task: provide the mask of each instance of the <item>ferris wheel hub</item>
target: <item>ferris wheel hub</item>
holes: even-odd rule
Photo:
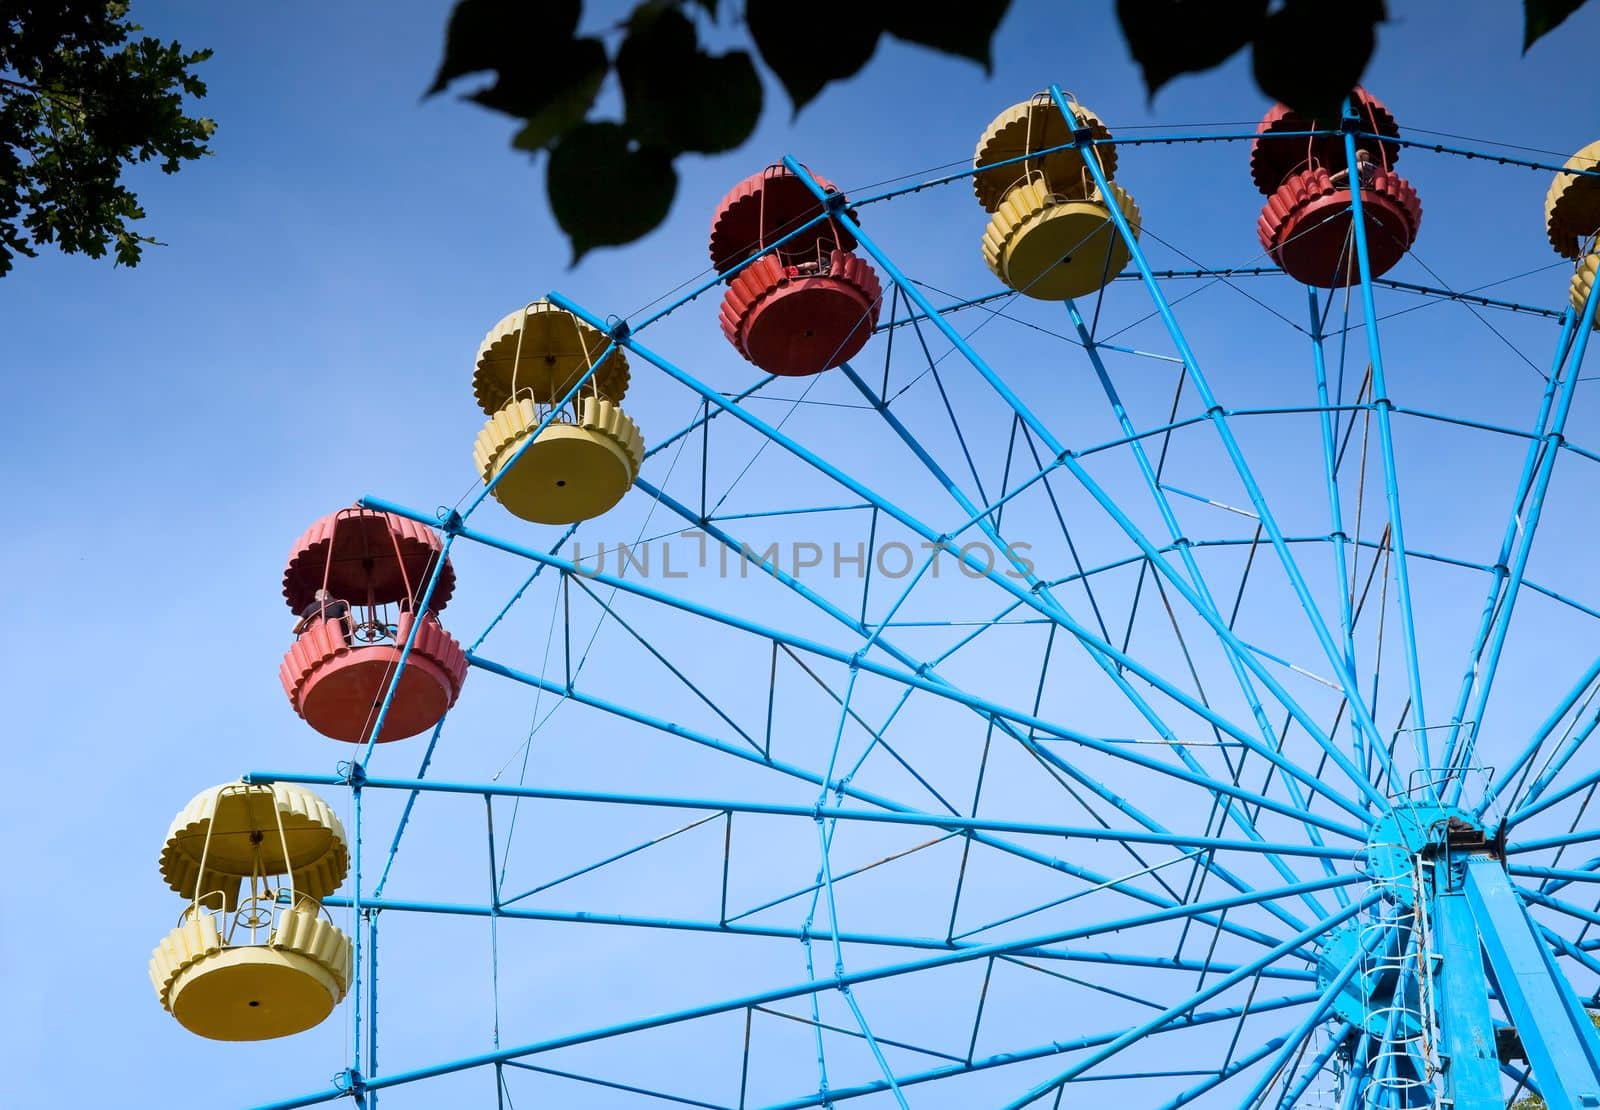
[[[1420,860],[1442,848],[1470,841],[1481,846],[1489,840],[1485,827],[1465,810],[1458,807],[1419,802],[1403,802],[1373,824],[1365,851],[1365,862],[1370,880],[1389,900],[1408,907],[1415,906]]]

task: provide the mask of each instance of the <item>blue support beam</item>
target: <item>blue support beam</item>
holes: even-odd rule
[[[1429,748],[1406,545],[1393,440],[1391,414],[1392,406],[1376,323],[1377,319],[1361,189],[1351,189],[1351,226],[1360,279],[1360,289],[1372,381],[1372,393],[1377,419],[1391,547],[1395,554],[1394,571],[1411,701],[1412,731],[1419,769],[1434,766]],[[1343,134],[1348,173],[1357,174],[1355,137],[1347,125]],[[1346,100],[1346,125],[1353,122],[1356,114],[1353,100]],[[1379,746],[1376,754],[1383,757],[1382,736],[1374,736]],[[1435,789],[1431,781],[1426,788],[1431,795]],[[1396,781],[1390,766],[1391,781]]]
[[[1025,949],[1054,945],[1260,903],[1267,900],[1295,897],[1306,891],[1330,889],[1341,881],[1326,879],[1187,905],[1034,936],[942,952],[916,959],[807,980],[738,997],[627,1021],[601,1028],[464,1057],[379,1077],[367,1085],[369,1089],[387,1088],[574,1046],[839,988],[885,980],[990,957],[1015,954]],[[1107,1041],[1093,1062],[1108,1058],[1139,1037],[1182,1023],[1201,1004],[1299,950],[1305,944],[1364,909],[1378,896],[1370,893],[1357,902],[1242,965],[1234,973],[1172,1007],[1144,1026]],[[332,1101],[347,1092],[332,1088],[307,1096],[264,1105],[258,1110],[282,1110]]]
[[[1304,812],[1287,803],[1170,764],[1133,753],[1113,741],[1097,738],[1012,708],[1006,708],[943,683],[803,637],[793,635],[647,586],[637,581],[579,569],[575,563],[459,525],[454,532],[474,542],[572,573],[620,592],[628,593],[792,647],[808,654],[861,668],[908,686],[1061,739],[1069,741],[1215,793],[1221,792],[1322,827],[1360,842],[1365,840],[1364,832],[1313,813]],[[1348,812],[1364,819],[1365,813],[1352,802],[1328,788],[1306,769],[1284,760],[1271,750],[1263,755],[1284,773],[1291,774]],[[1255,750],[1260,742],[1177,690],[1173,694],[1211,723]],[[430,515],[370,496],[361,504],[425,523],[435,523]],[[1096,645],[1155,683],[1160,682],[1122,653],[1102,641]],[[524,677],[499,666],[491,666],[508,677]],[[475,656],[468,658],[475,666],[490,666]]]
[[[1435,866],[1436,892],[1432,905],[1435,944],[1443,957],[1438,966],[1438,1009],[1446,1059],[1443,1077],[1445,1095],[1453,1101],[1454,1110],[1501,1110],[1505,1102],[1501,1097],[1500,1066],[1489,1003],[1488,982],[1473,915],[1458,882],[1443,881],[1448,875],[1459,880],[1464,863],[1444,859]]]
[[[1156,280],[1136,234],[1116,204],[1107,205],[1107,213],[1138,270],[1172,342],[1195,387],[1237,475],[1301,605],[1349,703],[1353,723],[1365,731],[1380,757],[1387,759],[1380,732],[1358,689],[1343,667],[1343,653],[1333,639],[1319,609],[1229,425],[1220,404]],[[1307,724],[1300,707],[1249,654],[1241,658],[1263,683],[1380,811],[1387,809],[1388,801],[1370,786],[1365,775],[1339,753],[1319,727]],[[1178,590],[1216,630],[1221,641],[1237,649],[1231,629],[1219,623],[1202,609],[1185,581],[1179,579],[1165,561],[1152,557],[1152,566],[1170,579]],[[1111,184],[1097,158],[1085,158],[1083,163],[1103,196],[1112,196]],[[1068,124],[1077,133],[1077,120],[1057,85],[1048,90]],[[1091,485],[1080,477],[1087,490]]]
[[[1286,708],[1371,804],[1383,808],[1388,802],[1338,750],[1305,708],[1293,698],[1259,660],[1247,652],[1227,624],[1205,607],[1188,580],[1169,563],[1145,534],[1082,465],[1074,453],[1055,436],[974,349],[934,308],[927,298],[849,214],[839,210],[834,216],[909,300],[927,314],[931,322],[1058,461],[1083,490],[1105,510],[1121,531],[1142,550],[1152,565],[1232,650],[1270,693]],[[1224,423],[1219,426],[1255,506],[1271,533],[1307,610],[1336,663],[1338,656],[1287,550],[1281,546],[1282,538]],[[1017,583],[988,576],[1030,606],[1053,618],[1083,643],[1145,678],[1145,668],[1097,638],[1060,610],[1047,604]],[[1222,728],[1270,760],[1277,761],[1276,752],[1262,748],[1255,739],[1230,722],[1215,720],[1217,714],[1157,678],[1146,678],[1175,701]],[[1149,284],[1187,367],[1207,401],[1209,414],[1221,409],[1207,390],[1196,363],[1152,278]],[[1142,272],[1149,272],[1137,242],[1120,211],[1113,205],[1110,213]],[[825,205],[833,202],[809,172],[788,155],[783,162]],[[694,388],[694,383],[679,371],[624,337],[623,344]],[[1354,711],[1377,741],[1378,732],[1355,691],[1348,690]],[[592,321],[582,308],[551,293],[551,301]],[[1086,159],[1086,167],[1099,176],[1096,183],[1109,194],[1109,188],[1095,159]],[[775,429],[768,437],[796,451]],[[881,507],[893,516],[903,512],[887,503]],[[942,543],[944,537],[926,534],[924,538]],[[816,466],[819,462],[801,450],[801,455]],[[920,521],[901,521],[920,529]],[[871,499],[871,491],[857,490]],[[1064,112],[1071,114],[1057,98]]]
[[[822,800],[813,805],[769,803],[730,799],[699,798],[532,787],[499,783],[461,783],[436,780],[371,778],[363,781],[362,788],[506,797],[657,808],[700,810],[815,819],[858,821],[949,829],[967,829],[1072,839],[1124,842],[1346,860],[1352,855],[1348,848],[1270,842],[1161,831],[1046,824],[911,811],[881,811],[829,805]],[[329,786],[344,785],[340,776],[283,772],[250,772],[244,779],[249,783],[291,782]],[[829,774],[826,783],[837,781]],[[824,784],[824,794],[832,788]]]
[[[1486,855],[1467,859],[1463,883],[1465,898],[1500,995],[1512,1019],[1551,1110],[1571,1110],[1600,1107],[1600,1037],[1571,988],[1555,966],[1553,954],[1541,940],[1500,861]]]

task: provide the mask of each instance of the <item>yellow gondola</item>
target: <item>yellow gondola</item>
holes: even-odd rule
[[[1072,143],[1075,135],[1049,93],[1040,93],[1024,102],[1011,106],[991,121],[979,141],[974,154],[974,193],[985,211],[994,213],[1011,190],[1024,181],[1042,179],[1050,191],[1061,192],[1077,187],[1085,172],[1082,154],[1075,146],[1038,156],[1033,153]],[[1108,179],[1116,175],[1117,153],[1108,128],[1090,108],[1068,101],[1080,128],[1087,129],[1095,141],[1093,148]]]
[[[1023,182],[1009,191],[984,232],[983,251],[986,264],[1005,285],[1033,298],[1055,300],[1085,296],[1097,291],[1123,270],[1132,256],[1111,220],[1108,205],[1097,188],[1077,197],[1050,192],[1042,180]],[[1140,213],[1131,196],[1114,183],[1109,183],[1116,203],[1136,236],[1140,229]]]
[[[1591,241],[1600,230],[1600,177],[1560,172],[1555,177],[1547,192],[1545,210],[1547,235],[1554,249],[1564,257],[1579,259],[1587,248],[1593,250]],[[1587,145],[1568,159],[1564,165],[1567,170],[1600,172],[1600,139]]]
[[[1074,101],[1068,101],[1075,129],[1049,94],[1039,94],[1006,110],[989,123],[974,153],[974,190],[981,205],[992,214],[981,245],[987,266],[1005,285],[1033,298],[1053,300],[1085,296],[1103,287],[1127,265],[1131,254],[1111,220],[1111,203],[1117,206],[1137,236],[1140,225],[1139,209],[1129,194],[1112,182],[1118,157],[1108,129],[1095,113]],[[1109,198],[1097,185],[1086,160],[1094,159],[1108,181]],[[1086,131],[1095,142],[1089,147],[1072,146],[1075,130]]]
[[[540,300],[503,318],[486,336],[479,348],[473,378],[475,398],[490,419],[477,437],[473,457],[485,483],[495,480],[494,495],[514,515],[537,523],[570,524],[600,515],[618,503],[637,478],[644,454],[643,437],[619,406],[629,384],[629,369],[622,351],[614,351],[596,366],[608,342],[603,333],[548,303]],[[592,366],[596,369],[567,406],[554,408]],[[551,422],[511,464],[511,459],[548,416]]]
[[[351,972],[351,941],[322,914],[320,901],[339,887],[348,869],[349,853],[343,827],[326,803],[309,791],[286,784],[254,785],[237,782],[211,788],[197,796],[173,821],[160,857],[160,869],[169,886],[190,901],[178,924],[153,951],[148,972],[161,1003],[187,1030],[212,1039],[236,1041],[268,1039],[298,1033],[323,1021],[348,990]]]

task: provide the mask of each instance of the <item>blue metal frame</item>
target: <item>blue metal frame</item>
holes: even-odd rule
[[[1378,933],[1337,969],[1305,970],[1329,932],[1364,915],[1382,918],[1385,895],[1349,867],[1374,822],[1395,809],[1404,778],[1357,673],[1351,560],[1371,551],[1374,569],[1386,546],[1344,531],[1338,435],[1342,413],[1375,420],[1405,662],[1418,791],[1426,801],[1458,802],[1517,596],[1523,586],[1591,618],[1600,612],[1526,578],[1528,556],[1555,460],[1563,451],[1594,463],[1600,456],[1562,438],[1599,297],[1579,315],[1372,275],[1359,189],[1350,206],[1363,322],[1328,331],[1314,290],[1307,293],[1317,403],[1260,410],[1224,406],[1213,392],[1158,279],[1229,279],[1277,272],[1266,268],[1156,270],[1115,204],[1108,215],[1138,271],[1116,279],[1144,285],[1177,358],[1100,341],[1075,304],[1064,306],[1120,428],[1117,439],[1077,449],[1061,442],[948,319],[1013,294],[996,292],[937,306],[794,158],[783,159],[825,207],[790,237],[829,217],[851,231],[909,307],[877,330],[931,325],[1014,414],[1013,433],[1048,454],[986,494],[954,406],[928,360],[979,496],[972,498],[853,366],[840,372],[950,497],[961,517],[946,531],[923,520],[743,407],[772,377],[729,397],[638,341],[638,332],[714,289],[730,275],[707,276],[630,328],[553,293],[549,300],[607,333],[610,344],[652,364],[700,399],[702,416],[652,447],[650,457],[726,415],[791,453],[857,498],[847,503],[761,513],[696,512],[644,479],[638,490],[731,551],[742,550],[728,524],[759,516],[870,509],[923,538],[929,555],[877,621],[845,611],[775,565],[758,570],[860,639],[851,651],[674,596],[635,580],[582,571],[562,554],[575,529],[544,551],[467,526],[493,481],[459,513],[427,514],[369,497],[362,504],[440,527],[446,556],[459,539],[533,562],[527,578],[471,645],[472,666],[815,786],[815,804],[448,782],[426,777],[443,724],[433,732],[415,779],[369,777],[374,742],[338,776],[253,772],[246,781],[348,786],[353,800],[352,892],[326,904],[350,907],[356,920],[350,1064],[333,1089],[269,1106],[305,1106],[346,1096],[376,1106],[379,1090],[471,1068],[508,1065],[659,1099],[669,1094],[525,1062],[524,1056],[790,998],[809,998],[817,1051],[819,1091],[778,1105],[811,1107],[885,1092],[906,1107],[908,1086],[1075,1051],[1073,1066],[1008,1105],[1019,1108],[1070,1083],[1111,1077],[1086,1074],[1142,1038],[1206,1024],[1236,1025],[1226,1059],[1168,1105],[1177,1106],[1259,1068],[1246,1103],[1285,1085],[1279,1105],[1293,1105],[1329,1067],[1345,1068],[1349,1105],[1398,1066],[1363,1029],[1330,1016]],[[810,972],[804,982],[594,1031],[503,1048],[495,1012],[494,1051],[409,1071],[378,1075],[377,924],[384,911],[488,918],[496,998],[500,921],[568,922],[799,940]],[[1448,1092],[1458,1110],[1499,1106],[1502,1067],[1493,1050],[1492,997],[1512,1015],[1551,1106],[1596,1105],[1600,1097],[1600,1043],[1556,959],[1600,973],[1581,934],[1576,943],[1529,918],[1529,905],[1600,925],[1600,913],[1552,895],[1569,884],[1600,882],[1600,859],[1561,869],[1559,852],[1593,838],[1573,831],[1509,844],[1508,853],[1558,852],[1551,864],[1505,864],[1488,850],[1454,856],[1438,842],[1431,900]],[[643,849],[642,844],[507,900],[499,889],[493,818],[494,797],[692,811],[733,822],[734,814],[817,823],[817,881],[767,904],[810,898],[802,927],[752,923],[725,904],[717,921],[536,908],[521,899]],[[1165,969],[1199,977],[1172,1001],[1111,992],[1155,1011],[1149,1019],[1111,1031],[985,1057],[954,1057],[921,1072],[896,1072],[883,1047],[926,1051],[876,1034],[852,986],[967,962],[1023,960]],[[957,935],[915,937],[849,929],[840,922],[836,889],[867,869],[836,872],[830,854],[836,831],[856,824],[916,827],[1008,854],[1142,904],[1136,914],[1004,941],[970,939],[1061,903],[1050,901]],[[896,614],[943,551],[1008,595],[1000,619],[1035,621],[1077,642],[1178,763],[1147,755],[1123,738],[1097,736],[954,686],[937,668],[984,629],[930,660],[895,643]],[[1531,432],[1402,406],[1389,397],[1374,290],[1387,289],[1563,320],[1539,413]],[[592,583],[849,669],[838,712],[822,772],[777,760],[590,587]],[[865,792],[850,780],[914,692],[971,712],[1057,777],[1131,822],[1066,824],[964,815],[906,765],[945,811]],[[711,735],[578,688],[570,671],[559,681],[483,657],[482,642],[545,570],[580,583],[606,619],[618,622],[727,725],[734,738]],[[1409,548],[1403,529],[1393,430],[1395,417],[1443,422],[1528,440],[1522,476],[1498,558],[1486,565]],[[1074,614],[1055,591],[1137,563],[1150,568],[1213,633],[1252,721],[1246,727]],[[1252,558],[1263,534],[1315,633],[1351,722],[1346,748],[1272,672],[1288,661],[1237,636],[1195,553],[1205,547],[1249,543]],[[1139,555],[1047,580],[1014,562],[1014,578],[959,551],[957,540],[972,531],[1004,546],[999,515],[1021,493],[1071,479],[1139,550]],[[492,882],[483,905],[388,898],[384,888],[415,802],[425,792],[485,799]],[[1489,576],[1489,595],[1440,759],[1431,750],[1409,579],[1418,559],[1465,567]],[[1330,527],[1325,537],[1284,534],[1233,431],[1235,421],[1294,413],[1317,416]],[[1252,540],[1187,538],[1168,495],[1208,500],[1162,481],[1145,443],[1209,425],[1248,494],[1259,531]],[[1596,785],[1600,772],[1555,786],[1600,721],[1598,709],[1534,775],[1533,761],[1600,675],[1600,661],[1585,670],[1469,816],[1481,818],[1502,795],[1512,808],[1503,832]],[[1182,364],[1205,413],[1140,430],[1129,416],[1101,354],[1104,349]],[[1081,749],[1201,793],[1239,836],[1176,831],[1077,763]],[[1074,943],[1102,932],[1181,922],[1256,945],[1249,960],[1081,950]],[[1217,747],[1259,756],[1287,798],[1215,776],[1135,683],[1144,683],[1215,731]],[[1168,535],[1164,544],[1146,535],[1083,463],[1113,450],[1132,458]],[[376,885],[363,878],[363,793],[377,788],[408,794]],[[1371,400],[1351,403],[1330,386],[1324,342],[1364,329],[1373,382]],[[872,1082],[830,1088],[823,1028],[865,1044],[881,1076]],[[1329,543],[1339,603],[1336,629],[1321,613],[1293,551],[1303,543]],[[1104,875],[1070,859],[1072,841],[1115,842],[1142,868],[1131,876]],[[883,724],[866,721],[856,702],[861,676],[898,683],[903,693]],[[1242,1048],[1238,1038],[1250,1013],[1304,1008],[1288,1033]],[[1283,752],[1292,722],[1353,787],[1354,794]],[[916,960],[852,968],[844,946],[924,951]],[[831,991],[848,1007],[856,1028],[823,1024],[817,1000]],[[1250,133],[1119,138],[1118,144],[1249,140]],[[1315,991],[1258,1001],[1254,990],[1269,979],[1316,984]],[[856,207],[972,176],[968,170],[857,199]],[[1259,861],[1283,883],[1261,889],[1222,859]],[[1088,134],[1072,138],[1102,195],[1110,186]],[[1352,171],[1361,122],[1350,113],[1337,131]],[[380,731],[412,647],[409,635],[372,731]],[[842,742],[852,720],[872,739],[850,766]],[[1158,873],[1171,865],[1190,868],[1190,888],[1179,897]],[[1330,1043],[1296,1076],[1314,1029],[1331,1027]],[[1306,844],[1266,837],[1266,820],[1303,828]],[[1239,918],[1245,909],[1263,911],[1288,931],[1278,936]],[[1206,1012],[1197,1007],[1248,984],[1248,1000]],[[814,971],[812,944],[827,939],[832,973]],[[1210,875],[1232,888],[1225,897],[1198,896]],[[1304,859],[1323,873],[1307,881],[1291,865]],[[424,606],[440,580],[442,557],[424,586]],[[1052,85],[1049,96],[1075,126],[1066,98]],[[1287,714],[1281,730],[1269,720],[1270,701]],[[1139,847],[1174,853],[1151,865]],[[1139,884],[1148,875],[1170,896]]]
[[[1447,857],[1435,863],[1433,878],[1437,888],[1432,904],[1434,925],[1443,957],[1439,964],[1440,1025],[1445,1041],[1444,1094],[1454,1101],[1454,1110],[1502,1110],[1499,1058],[1489,1001],[1490,994],[1475,921],[1462,887],[1468,863]]]
[[[1466,860],[1462,888],[1498,989],[1517,1028],[1551,1110],[1575,1110],[1600,1106],[1600,1036],[1564,977],[1555,966],[1548,946],[1541,940],[1498,860],[1483,855]]]

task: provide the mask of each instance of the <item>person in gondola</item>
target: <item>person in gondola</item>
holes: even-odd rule
[[[1372,161],[1369,153],[1364,149],[1357,149],[1355,159],[1356,180],[1359,188],[1364,189],[1370,187],[1377,173],[1377,164]],[[1336,189],[1349,188],[1350,174],[1349,169],[1342,169],[1330,176],[1330,183]]]
[[[331,595],[326,589],[318,589],[311,600],[298,613],[299,620],[293,630],[295,635],[302,635],[319,621],[337,621],[346,640],[350,639],[354,632],[348,603]]]

